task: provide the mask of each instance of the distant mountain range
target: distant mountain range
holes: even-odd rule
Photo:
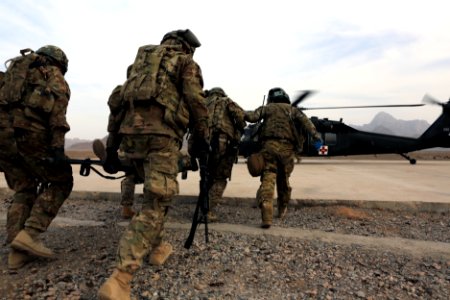
[[[356,129],[364,131],[371,132],[416,138],[420,136],[430,125],[426,120],[402,120],[394,118],[393,116],[385,112],[379,112],[370,123],[363,125],[348,125]],[[93,140],[90,140],[74,138],[75,139],[66,139],[66,150],[83,151],[92,149],[92,144]],[[106,136],[101,139],[106,143]]]
[[[354,128],[363,131],[372,132],[399,136],[403,136],[407,137],[418,138],[430,125],[427,121],[423,120],[402,120],[394,118],[393,116],[385,112],[379,112],[370,123],[363,125],[348,125]]]

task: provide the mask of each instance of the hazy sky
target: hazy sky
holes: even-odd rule
[[[441,101],[447,101],[450,96],[450,2],[430,0],[424,1],[349,1],[344,0],[290,1],[248,1],[240,0],[216,1],[174,0],[170,1],[20,0],[1,0],[0,5],[0,62],[17,55],[20,49],[29,48],[37,49],[45,44],[53,44],[63,48],[69,59],[69,70],[66,76],[72,91],[67,117],[72,129],[66,137],[89,139],[105,136],[108,114],[107,99],[113,88],[125,80],[127,66],[133,62],[139,45],[158,44],[165,33],[172,30],[190,28],[203,44],[193,56],[202,68],[206,88],[220,86],[247,111],[258,107],[270,88],[278,86],[284,88],[293,99],[299,90],[312,89],[319,92],[301,104],[305,107],[420,103],[427,92]],[[400,119],[424,119],[431,123],[441,112],[440,107],[429,106],[413,108],[324,110],[306,111],[307,115],[338,119],[342,117],[346,123],[362,125],[369,122],[378,111],[383,110]],[[2,62],[0,70],[6,70]]]

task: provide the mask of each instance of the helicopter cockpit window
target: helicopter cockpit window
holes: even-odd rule
[[[337,142],[337,135],[334,133],[325,133],[324,135],[325,139],[324,137],[324,143],[327,145],[335,145]]]

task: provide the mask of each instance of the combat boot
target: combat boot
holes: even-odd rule
[[[53,255],[53,251],[45,246],[42,242],[38,241],[30,236],[25,230],[21,230],[14,239],[11,243],[11,247],[19,250],[24,251],[32,255],[47,258],[51,258]]]
[[[25,252],[20,251],[13,248],[11,248],[8,257],[8,268],[11,270],[15,270],[19,269],[25,265],[27,263],[33,260],[35,258],[29,255]]]
[[[162,243],[153,249],[150,255],[149,262],[151,265],[160,266],[164,264],[164,263],[173,252],[173,248],[171,244],[166,242],[162,242]]]
[[[270,228],[271,224],[272,226],[273,212],[273,204],[267,201],[263,201],[261,205],[262,223],[261,227],[264,228]]]
[[[122,209],[122,214],[121,212],[122,218],[126,219],[130,219],[135,215],[135,211],[132,208],[132,206],[123,206]]]
[[[131,285],[130,283],[132,279],[132,274],[116,269],[115,269],[113,273],[107,280],[100,288],[98,292],[98,298],[101,300],[131,300]]]
[[[104,145],[102,141],[98,139],[95,139],[92,145],[94,154],[102,161],[104,162],[106,158],[106,150]]]

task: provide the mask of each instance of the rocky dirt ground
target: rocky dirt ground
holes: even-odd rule
[[[133,280],[132,299],[355,299],[450,299],[450,256],[440,256],[370,248],[364,245],[324,241],[320,239],[303,239],[265,234],[255,235],[210,230],[208,245],[204,240],[204,227],[200,226],[193,245],[188,251],[183,246],[189,230],[168,228],[166,232],[167,239],[176,250],[163,267],[154,267],[146,263]],[[6,259],[9,250],[5,244],[0,247],[0,299],[96,299],[96,291],[109,275],[114,265],[117,243],[126,223],[119,216],[119,205],[117,201],[96,200],[92,201],[68,199],[60,211],[59,217],[99,222],[97,227],[90,223],[76,222],[69,226],[52,226],[43,236],[44,242],[56,252],[56,258],[51,260],[35,260],[18,271],[8,271]],[[450,243],[450,214],[446,212],[441,213],[397,212],[340,206],[307,206],[290,208],[286,221],[275,220],[274,228],[316,229],[324,232],[373,237],[387,237]],[[219,207],[221,222],[256,227],[260,224],[260,211],[252,207],[252,200],[247,200],[236,206],[230,206],[225,203]],[[183,223],[189,227],[195,205],[194,201],[179,196],[168,216],[168,223]],[[8,202],[4,194],[0,206],[0,217],[5,215]],[[4,239],[5,232],[3,225],[0,230],[0,238]]]

